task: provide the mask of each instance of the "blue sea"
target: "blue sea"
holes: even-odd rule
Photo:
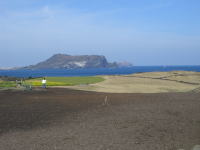
[[[135,67],[121,68],[104,68],[84,69],[58,69],[38,70],[0,70],[0,76],[6,76],[25,77],[36,77],[55,76],[86,76],[105,75],[119,75],[136,73],[147,72],[151,72],[162,71],[160,72],[167,71],[193,71],[200,72],[200,66],[133,66]]]

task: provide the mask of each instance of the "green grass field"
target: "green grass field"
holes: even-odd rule
[[[46,78],[47,82],[47,86],[69,86],[85,84],[90,84],[100,82],[105,80],[101,77],[96,77],[96,76],[94,77],[88,76],[86,77],[48,77]],[[30,79],[24,80],[26,81],[22,84],[36,86],[41,86],[42,84],[41,85],[42,78],[36,78],[34,79]],[[0,81],[0,87],[15,87],[16,85],[15,81]]]
[[[4,88],[15,87],[16,85],[17,84],[13,81],[0,81],[0,87],[6,87]]]
[[[104,81],[104,79],[100,77],[48,77],[46,78],[47,82],[47,86],[70,86],[84,84],[90,84],[99,82]],[[41,82],[42,78],[35,78],[37,79],[32,79],[24,81],[27,83],[25,84],[29,84],[33,86],[41,86]]]

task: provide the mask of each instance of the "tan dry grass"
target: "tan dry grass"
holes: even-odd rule
[[[184,83],[179,82],[179,80],[187,82],[195,83],[199,83],[200,73],[191,72],[187,72],[179,71],[181,72],[176,71],[173,72],[157,72],[145,73],[135,74],[123,76],[103,76],[106,80],[102,82],[85,86],[78,86],[70,87],[70,88],[89,91],[105,92],[112,93],[153,93],[174,92],[187,92],[195,89],[199,87],[200,85],[196,85]],[[168,80],[162,80],[164,79],[170,79]],[[170,80],[176,80],[174,81],[168,81]],[[157,79],[160,78],[162,79]]]
[[[148,72],[146,73],[139,73],[128,75],[125,76],[134,77],[141,77],[156,78],[160,78],[164,77],[169,76],[174,73],[168,72]]]
[[[188,75],[188,76],[192,75],[196,75],[200,76],[200,72],[184,71],[171,71],[167,72],[153,72],[139,73],[128,75],[126,76],[130,76],[145,77],[160,78],[162,78],[170,76],[179,76]]]
[[[196,84],[200,84],[200,73],[183,73],[185,74],[181,74],[177,76],[173,76],[167,77],[164,79],[174,80],[178,81],[191,83]]]

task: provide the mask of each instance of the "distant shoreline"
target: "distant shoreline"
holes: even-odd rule
[[[4,76],[21,77],[29,78],[27,77],[40,77],[47,76],[51,77],[54,76],[58,77],[69,76],[87,76],[106,75],[124,75],[136,73],[153,72],[158,72],[177,71],[191,71],[200,72],[200,66],[133,66],[135,67],[117,68],[100,68],[80,69],[55,69],[35,70],[0,70],[0,76]]]

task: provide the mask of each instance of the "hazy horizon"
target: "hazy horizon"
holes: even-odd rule
[[[54,54],[60,53],[72,55],[103,55],[107,58],[109,62],[118,61],[126,61],[130,62],[136,66],[146,66],[179,65],[200,65],[200,12],[200,1],[196,0],[189,1],[185,0],[154,0],[150,1],[146,0],[139,1],[121,0],[87,0],[83,1],[79,0],[59,0],[55,1],[49,0],[42,1],[34,0],[8,0],[6,1],[0,1],[0,67],[15,67],[31,65],[47,59]]]

